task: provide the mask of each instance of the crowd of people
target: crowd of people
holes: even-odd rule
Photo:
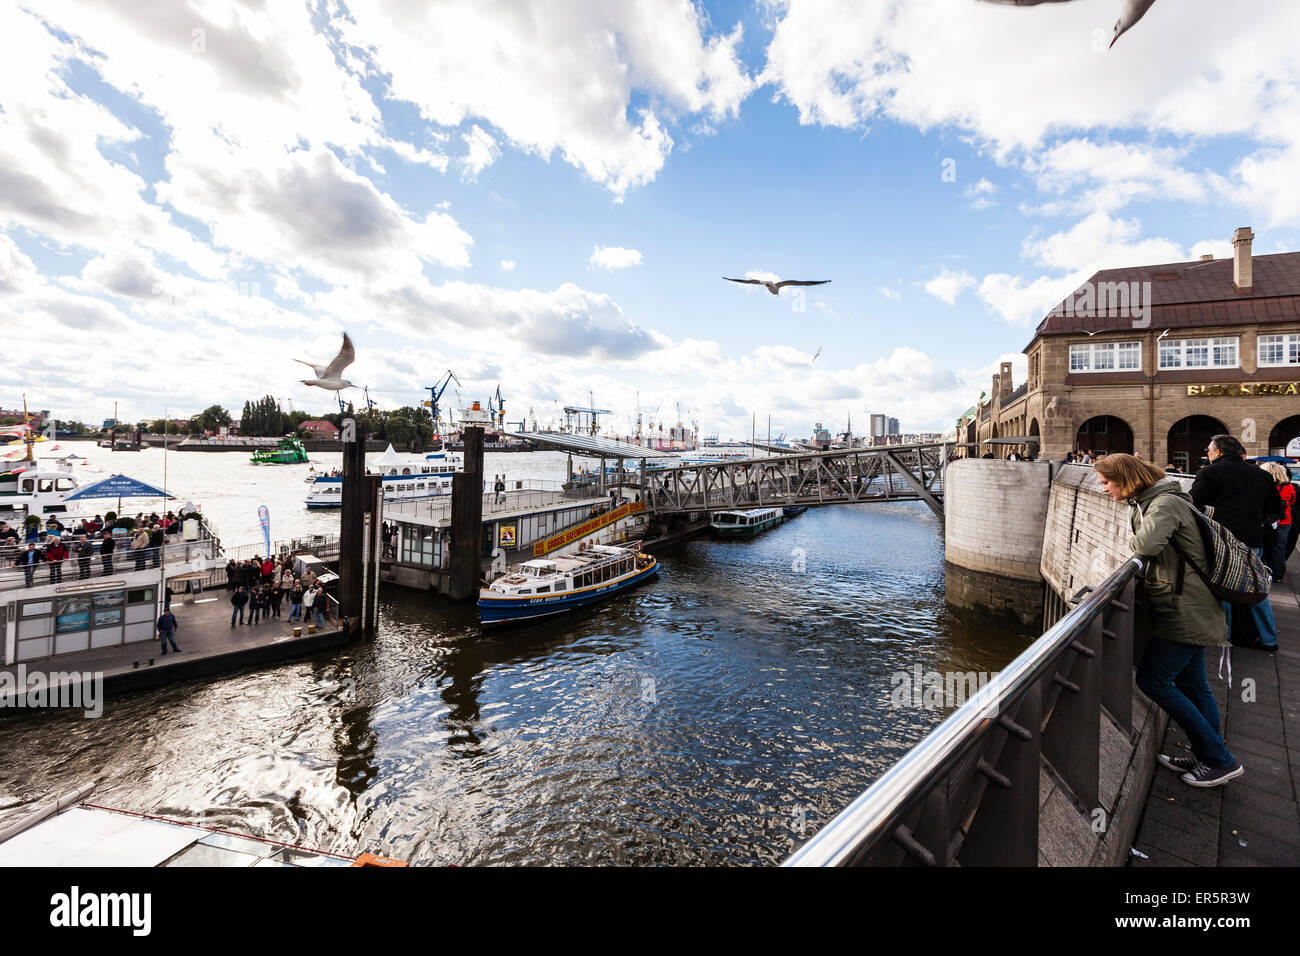
[[[77,580],[91,578],[97,557],[101,576],[114,575],[116,556],[120,551],[127,557],[131,571],[159,567],[167,537],[181,532],[182,520],[171,511],[163,515],[138,513],[134,518],[119,518],[110,511],[105,518],[98,514],[67,525],[56,515],[49,516],[43,526],[38,520],[15,527],[0,519],[0,568],[20,567],[25,572],[25,586],[33,586],[40,565],[45,565],[49,583],[62,583],[66,566],[70,579],[75,570]]]
[[[241,562],[231,558],[226,567],[227,587],[232,608],[231,626],[255,624],[281,618],[283,604],[287,601],[289,605],[288,621],[314,621],[317,627],[324,627],[327,601],[323,586],[311,569],[306,567],[300,575],[296,570],[293,557],[286,557],[278,562],[269,557],[255,557]]]
[[[1285,573],[1285,560],[1294,551],[1296,538],[1293,516],[1296,493],[1286,469],[1274,463],[1247,462],[1245,447],[1231,435],[1216,435],[1208,443],[1204,467],[1199,469],[1189,492],[1160,469],[1131,454],[1115,453],[1101,456],[1092,464],[1107,494],[1130,505],[1130,550],[1145,561],[1142,585],[1152,633],[1137,669],[1137,685],[1187,734],[1191,755],[1159,754],[1158,763],[1181,774],[1183,782],[1196,787],[1217,787],[1245,772],[1223,739],[1219,710],[1206,675],[1206,648],[1228,648],[1234,643],[1270,653],[1278,649],[1278,633],[1269,599],[1239,606],[1218,599],[1201,575],[1210,565],[1195,509],[1210,515],[1224,530],[1270,567],[1274,581]]]

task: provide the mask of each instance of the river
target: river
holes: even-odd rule
[[[776,864],[938,724],[947,710],[893,705],[890,693],[919,665],[922,672],[995,672],[1026,646],[1031,636],[953,614],[944,604],[942,522],[919,502],[816,508],[753,540],[693,540],[662,552],[660,579],[601,607],[500,634],[482,635],[473,608],[392,587],[381,592],[380,627],[374,639],[345,650],[265,669],[110,699],[98,720],[56,712],[7,718],[0,726],[0,817],[11,817],[31,803],[90,781],[99,785],[92,801],[351,854],[366,850],[423,864]],[[336,531],[337,516],[303,509],[305,466],[252,466],[246,453],[168,453],[167,481],[176,494],[200,502],[230,544],[260,541],[256,506],[269,506],[274,538]],[[111,454],[83,443],[64,443],[99,468],[162,483],[162,451]],[[516,478],[562,478],[566,457],[558,453],[488,454],[484,472]],[[318,468],[337,464],[339,456],[312,454]]]

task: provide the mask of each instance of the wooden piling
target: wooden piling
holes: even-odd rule
[[[470,426],[462,430],[464,469],[453,475],[452,491],[453,495],[450,552],[449,596],[456,600],[476,599],[481,575],[481,560],[484,430],[478,426]]]

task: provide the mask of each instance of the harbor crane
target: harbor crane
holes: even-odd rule
[[[451,381],[456,381],[457,385],[461,384],[449,368],[447,374],[439,386],[428,387],[432,398],[421,403],[429,408],[436,437],[440,437],[439,420],[439,402]]]

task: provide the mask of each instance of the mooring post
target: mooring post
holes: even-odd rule
[[[453,475],[449,596],[456,600],[466,600],[477,597],[481,568],[480,554],[482,529],[484,429],[478,426],[468,426],[462,432],[464,462],[462,471]]]
[[[371,490],[365,471],[366,432],[351,417],[342,421],[343,468],[341,520],[339,542],[339,607],[340,623],[345,632],[352,634],[359,630],[363,619],[373,617],[365,613],[366,543],[366,514],[369,509]]]

